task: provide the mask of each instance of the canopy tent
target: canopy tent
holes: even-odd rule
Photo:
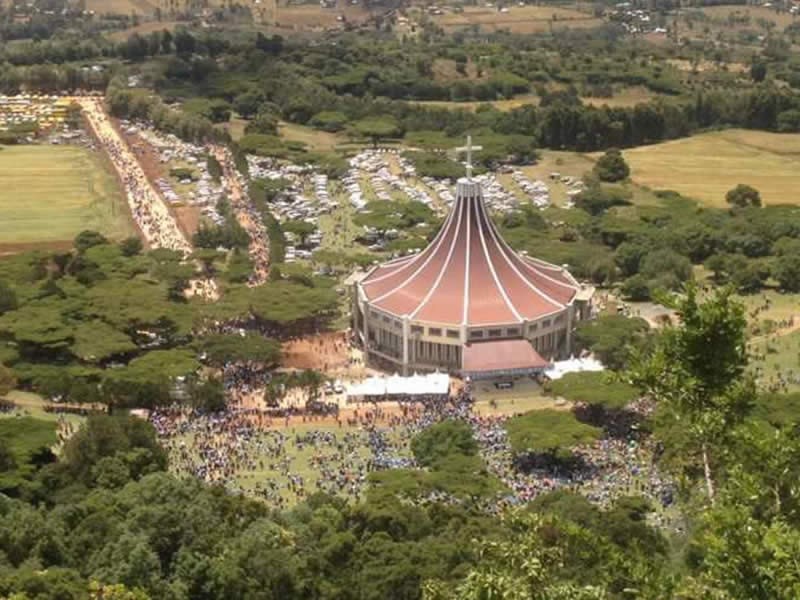
[[[403,377],[399,375],[370,377],[360,382],[349,385],[346,390],[347,399],[354,398],[400,396],[445,395],[449,394],[449,387],[450,383],[448,374],[435,372],[430,374],[417,374],[407,377]]]
[[[601,362],[594,358],[571,358],[566,360],[554,362],[550,367],[544,371],[545,376],[552,380],[556,380],[561,378],[568,373],[588,371],[602,371],[606,369]]]

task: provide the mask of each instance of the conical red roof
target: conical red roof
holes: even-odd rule
[[[372,306],[397,316],[408,316],[410,320],[457,326],[464,325],[473,326],[520,323],[561,311],[571,302],[580,286],[564,268],[517,254],[501,239],[484,206],[480,183],[462,178],[457,185],[456,201],[442,228],[429,246],[417,254],[392,260],[373,269],[361,282],[363,291]]]

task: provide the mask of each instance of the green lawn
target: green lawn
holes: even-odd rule
[[[0,180],[4,184],[0,188],[0,244],[13,244],[70,241],[82,230],[91,229],[117,239],[133,234],[134,230],[119,185],[100,155],[84,148],[72,146],[38,145],[5,146],[0,149]]]

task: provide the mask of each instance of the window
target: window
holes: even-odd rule
[[[432,336],[441,336],[443,331],[439,328],[428,328],[428,334]]]
[[[557,324],[563,322],[564,318],[564,316],[563,314],[559,314],[559,315],[555,317],[554,322],[555,323]]]
[[[519,328],[511,328],[507,329],[507,335],[510,336],[516,336],[520,335],[520,331]]]
[[[545,328],[549,327],[551,323],[550,319],[549,319],[542,321],[542,327]]]
[[[502,330],[500,329],[490,329],[488,332],[488,336],[491,337],[501,337],[502,335]]]
[[[458,330],[454,330],[448,329],[447,332],[447,337],[453,339],[457,339],[460,337],[460,333]]]
[[[529,330],[530,332],[534,332],[538,330],[538,323],[534,323],[530,325]]]
[[[414,325],[412,325],[410,329],[412,334],[423,334],[424,332],[424,328],[420,326]]]
[[[390,323],[391,321],[390,317],[387,315],[383,315],[382,318],[383,322],[386,323]]]
[[[470,338],[477,339],[483,338],[483,331],[479,330],[474,330],[470,332]]]
[[[396,328],[401,328],[402,326],[401,322],[399,320],[395,319],[392,324]]]

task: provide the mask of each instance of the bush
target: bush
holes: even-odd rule
[[[540,454],[544,453],[560,455],[569,454],[569,450],[576,446],[593,442],[600,437],[601,429],[579,422],[572,412],[550,409],[545,410],[535,410],[509,419],[505,424],[511,449],[517,454],[526,453],[533,453]]]
[[[761,206],[762,203],[760,193],[754,188],[745,184],[738,184],[737,186],[726,193],[726,202],[734,207]]]
[[[619,150],[615,149],[610,149],[596,162],[593,171],[601,181],[608,182],[617,182],[626,179],[630,174],[630,169]]]
[[[554,395],[563,397],[571,401],[603,406],[608,409],[617,409],[622,408],[637,398],[639,394],[636,388],[624,382],[609,380],[608,375],[602,372],[581,372],[577,373],[571,373],[549,384],[549,391]]]
[[[472,430],[468,424],[462,421],[449,420],[431,426],[415,436],[411,442],[411,449],[418,464],[429,467],[438,461],[452,455],[475,456],[478,452],[478,446],[473,436]]]

